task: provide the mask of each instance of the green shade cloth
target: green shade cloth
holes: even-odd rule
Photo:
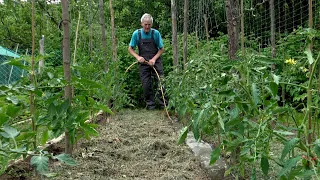
[[[10,84],[18,80],[23,76],[27,74],[27,72],[25,72],[19,68],[8,64],[2,64],[8,60],[15,58],[19,58],[20,56],[16,53],[8,49],[1,46],[0,47],[0,85],[9,84]]]
[[[13,57],[14,58],[19,58],[20,57],[17,53],[13,52],[8,49],[4,48],[5,47],[0,46],[0,55],[5,56]]]

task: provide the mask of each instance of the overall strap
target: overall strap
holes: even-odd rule
[[[140,28],[139,30],[138,28],[138,33],[139,39],[138,40],[142,39],[141,32]]]
[[[138,29],[138,34],[139,40],[142,39],[141,31],[142,30]],[[154,36],[154,30],[151,30],[151,38],[154,39],[155,39]]]
[[[151,38],[154,39],[155,39],[154,36],[154,30],[152,30]]]

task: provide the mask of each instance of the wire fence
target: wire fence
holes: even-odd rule
[[[197,34],[199,39],[206,39],[208,35],[213,36],[217,35],[217,31],[222,28],[220,27],[225,25],[225,18],[224,9],[225,9],[223,1],[207,0],[189,0],[188,13],[188,33],[192,33]],[[183,33],[184,15],[184,6],[185,0],[176,0],[177,11],[176,14],[178,32]]]
[[[277,49],[282,40],[298,29],[309,28],[320,29],[320,0],[252,0],[251,0],[249,1],[244,1],[244,35],[245,47],[254,49],[260,51],[264,48],[269,48],[272,44],[272,38],[274,38],[274,48]],[[195,34],[199,40],[205,40],[208,36],[212,38],[220,36],[219,35],[218,31],[227,32],[226,4],[224,0],[188,0],[188,34]],[[177,12],[176,11],[177,27],[178,33],[183,33],[185,4],[186,0],[176,0]],[[240,24],[241,18],[241,6],[240,1],[228,0],[237,2],[237,7],[232,11],[236,11],[237,17],[238,27],[239,38],[240,38],[241,28]],[[240,39],[238,42],[240,48]],[[209,30],[205,30],[207,26]]]
[[[249,40],[256,40],[259,44],[260,48],[270,46],[271,44],[271,15],[272,10],[274,14],[275,40],[277,42],[281,39],[287,36],[291,33],[300,28],[310,28],[309,20],[311,20],[312,24],[319,25],[319,1],[313,0],[314,1],[302,0],[287,1],[283,0],[274,0],[273,10],[271,8],[270,1],[260,0],[255,0],[250,3],[245,4],[245,30],[244,30],[246,38]],[[312,18],[310,18],[309,11],[309,4],[311,1],[312,5]],[[317,28],[315,25],[313,28]]]

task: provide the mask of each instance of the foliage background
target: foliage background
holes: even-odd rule
[[[314,14],[315,24],[314,29],[306,29],[307,21],[305,7],[296,12],[300,4],[308,1],[277,1],[277,17],[286,19],[279,22],[287,25],[296,21],[286,17],[295,17],[300,22],[290,26],[277,25],[277,56],[271,59],[268,17],[270,16],[266,1],[245,1],[246,24],[245,55],[237,54],[238,61],[229,61],[228,56],[228,40],[224,4],[223,0],[213,1],[205,0],[191,1],[188,37],[188,54],[189,60],[186,71],[182,70],[182,55],[179,56],[180,65],[176,70],[172,66],[171,33],[171,5],[169,1],[163,0],[150,1],[146,0],[130,0],[114,1],[118,58],[116,62],[111,61],[111,43],[110,14],[106,0],[105,9],[107,40],[107,56],[103,58],[101,40],[101,27],[99,23],[99,9],[97,1],[70,1],[70,12],[72,57],[78,18],[80,13],[79,38],[77,44],[76,62],[72,68],[75,101],[75,106],[67,108],[62,98],[62,89],[66,85],[62,75],[62,41],[61,8],[59,4],[46,4],[44,0],[39,0],[36,4],[36,39],[40,40],[43,34],[45,38],[45,61],[47,65],[44,73],[37,76],[37,86],[31,85],[29,78],[23,78],[16,83],[6,86],[1,86],[0,103],[1,126],[7,124],[12,125],[31,116],[28,107],[28,97],[31,92],[36,94],[37,106],[36,119],[41,131],[40,142],[59,135],[65,127],[72,129],[76,138],[95,136],[94,125],[86,125],[83,120],[99,109],[107,111],[106,104],[111,103],[115,110],[125,107],[144,107],[141,85],[136,65],[125,74],[126,68],[136,61],[127,51],[128,45],[133,31],[140,27],[140,18],[146,11],[154,16],[154,27],[160,31],[164,39],[165,51],[163,55],[167,88],[170,99],[169,109],[184,120],[186,126],[185,130],[193,130],[196,139],[204,138],[209,135],[218,134],[220,140],[212,159],[213,162],[221,154],[234,153],[236,161],[233,167],[227,173],[235,172],[238,176],[257,178],[257,172],[268,176],[269,164],[278,165],[277,173],[273,177],[288,179],[299,175],[303,177],[317,176],[319,162],[311,159],[320,152],[317,138],[319,133],[318,112],[319,101],[316,89],[319,83],[311,80],[318,79],[318,73],[310,73],[312,61],[318,59],[319,50],[318,13]],[[26,2],[6,0],[0,7],[0,45],[13,49],[18,49],[19,54],[30,54],[31,44],[31,1]],[[19,139],[16,149],[27,150],[31,145],[34,132],[29,132],[26,127],[19,131],[24,136],[19,137],[16,131],[5,126],[1,130],[9,151],[13,146],[12,140]],[[208,24],[210,40],[206,41],[204,35],[196,36],[197,26],[203,25],[202,12],[207,14],[210,19]],[[306,141],[308,134],[306,117],[313,108],[313,132],[318,132],[314,137],[311,149]],[[178,28],[179,52],[182,52],[183,1],[178,1]],[[270,145],[280,143],[284,147],[279,158],[270,152]],[[104,73],[105,60],[109,62],[111,71]],[[308,51],[310,39],[313,39],[313,51]],[[30,73],[30,68],[22,66],[16,62],[12,62]],[[17,156],[13,153],[10,158],[2,157],[2,162]],[[315,11],[320,7],[318,1],[314,6]],[[30,64],[30,57],[25,56],[24,60]],[[40,60],[38,44],[36,54]],[[308,98],[308,92],[312,92],[312,96]],[[310,165],[318,163],[316,168]],[[57,109],[63,110],[59,114]],[[56,119],[63,119],[62,123]],[[50,124],[48,120],[56,123]]]

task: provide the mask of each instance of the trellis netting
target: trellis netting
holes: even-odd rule
[[[215,36],[219,30],[226,27],[225,20],[225,10],[224,1],[218,0],[188,0],[188,32],[190,33],[197,34],[199,39],[206,39],[207,33],[211,35]],[[185,0],[175,0],[177,8],[176,16],[177,22],[178,32],[183,32],[184,14],[184,6]],[[208,25],[208,32],[206,32],[206,25]]]
[[[286,37],[291,33],[300,28],[310,28],[310,20],[311,22],[312,28],[319,29],[320,7],[320,0],[295,0],[291,1],[281,0],[252,0],[244,4],[244,8],[245,36],[247,40],[256,40],[259,44],[259,48],[267,47],[271,45],[271,38],[273,32],[274,34],[276,47],[280,40]],[[271,29],[272,21],[272,17],[274,20],[274,33]],[[247,47],[252,47],[252,44],[246,44]]]
[[[255,49],[259,51],[264,48],[270,48],[272,44],[272,39],[274,39],[274,45],[276,50],[283,40],[291,33],[298,29],[309,28],[320,29],[320,0],[243,0],[244,24],[244,42],[245,47]],[[209,34],[210,38],[218,37],[220,32],[227,33],[226,2],[231,1],[237,4],[235,9],[232,10],[237,13],[236,19],[238,23],[239,43],[239,49],[240,51],[241,35],[240,37],[241,29],[241,1],[235,0],[175,0],[177,12],[176,10],[177,29],[178,33],[183,33],[185,2],[188,2],[188,18],[187,22],[188,26],[188,34],[195,34],[199,40],[205,40]],[[177,37],[182,39],[182,36]],[[208,28],[206,31],[206,25]]]

